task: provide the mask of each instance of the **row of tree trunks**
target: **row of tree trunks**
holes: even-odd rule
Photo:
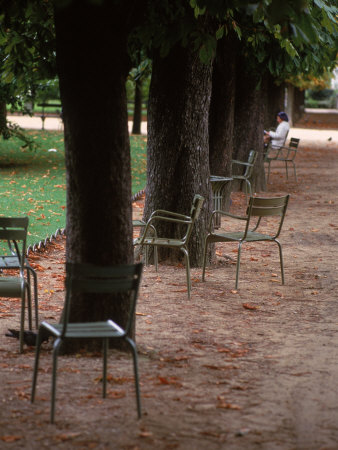
[[[147,182],[144,217],[146,221],[154,210],[161,209],[189,214],[194,194],[201,194],[205,199],[205,204],[190,241],[191,266],[202,265],[203,241],[208,219],[211,209],[211,196],[209,162],[209,111],[211,92],[211,78],[212,72],[211,65],[205,65],[200,61],[197,53],[188,48],[177,46],[172,49],[167,57],[162,58],[158,54],[154,56],[148,108]],[[159,236],[173,236],[173,225],[165,223],[156,230]],[[161,249],[160,259],[172,258],[172,252],[168,253],[167,249]]]

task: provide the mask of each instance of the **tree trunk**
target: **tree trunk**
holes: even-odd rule
[[[67,262],[80,262],[107,265],[133,262],[130,158],[129,139],[127,124],[127,107],[125,83],[129,68],[129,62],[127,57],[126,6],[113,6],[111,2],[105,2],[99,6],[81,1],[73,1],[66,7],[55,10],[57,57],[57,64],[64,117],[65,141],[65,156],[67,180],[67,211],[66,226],[67,234],[66,257]],[[107,299],[89,302],[82,296],[73,296],[70,320],[75,322],[102,320],[109,317],[124,325],[129,307],[128,302],[111,302]],[[72,347],[67,347],[67,352],[76,350],[78,346],[75,342]]]
[[[10,136],[7,125],[7,109],[6,102],[4,101],[2,102],[0,102],[0,134],[4,139],[8,139]]]
[[[292,119],[294,127],[295,125],[302,117],[304,113],[305,107],[305,94],[304,90],[300,90],[299,88],[294,88],[293,102],[292,105]]]
[[[264,105],[264,85],[259,88],[258,82],[252,73],[246,72],[246,67],[245,60],[241,59],[237,66],[237,71],[235,107],[235,141],[233,155],[233,159],[247,161],[250,150],[254,150],[258,152],[258,157],[256,162],[251,180],[253,191],[265,190],[266,187],[263,163],[263,157]],[[233,183],[233,189],[237,186]]]
[[[236,61],[237,39],[233,34],[218,41],[216,57],[213,64],[212,85],[212,90],[209,119],[209,145],[210,173],[214,175],[227,177],[231,175],[231,164],[234,141],[234,123],[236,76]],[[223,191],[223,202],[222,209],[227,209],[232,188],[232,184],[228,182]]]
[[[144,219],[146,220],[154,209],[162,209],[189,214],[194,194],[201,194],[206,200],[200,216],[190,240],[189,251],[192,266],[201,265],[202,260],[204,235],[211,207],[211,195],[209,163],[209,141],[208,124],[211,89],[211,67],[201,63],[197,54],[190,49],[186,49],[176,46],[165,59],[155,54],[153,61],[152,77],[149,96],[148,119],[147,178],[146,197]],[[173,228],[167,223],[157,230],[159,236],[173,236]],[[168,252],[161,248],[160,255],[161,260],[168,258]],[[172,259],[177,261],[177,255],[173,256],[170,252]]]
[[[278,112],[285,110],[285,84],[276,84],[275,81],[270,74],[267,78],[265,86],[266,92],[266,98],[264,114],[264,129],[268,130],[271,128],[276,128],[277,124],[276,119]]]
[[[134,108],[133,121],[132,134],[140,135],[141,133],[142,111],[142,82],[139,78],[135,83],[135,87]]]

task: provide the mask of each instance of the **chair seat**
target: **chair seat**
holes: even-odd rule
[[[125,332],[115,323],[111,320],[101,322],[73,323],[69,323],[67,326],[67,330],[64,338],[117,338],[125,336]],[[43,321],[40,325],[47,329],[50,333],[56,337],[60,337],[62,333],[63,324],[51,324]]]
[[[0,269],[5,268],[15,268],[20,267],[20,262],[18,257],[16,256],[1,256],[0,259]]]
[[[218,242],[222,241],[226,242],[233,241],[241,241],[243,238],[245,234],[244,232],[235,232],[231,233],[220,233],[210,234],[208,237],[208,241],[211,242]],[[269,241],[274,239],[270,236],[270,235],[248,231],[246,236],[245,241]]]
[[[21,297],[22,287],[23,283],[23,279],[18,277],[0,277],[0,296],[7,297]]]
[[[144,238],[146,239],[138,238],[134,239],[134,245],[153,245],[157,246],[155,245],[166,247],[180,247],[184,245],[184,241],[180,239],[173,239],[150,237],[152,238]],[[141,240],[142,240],[142,244],[141,244]]]

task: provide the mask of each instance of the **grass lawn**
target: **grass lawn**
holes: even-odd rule
[[[36,151],[31,151],[21,148],[22,143],[19,139],[0,140],[0,167],[1,171],[0,184],[0,195],[1,215],[10,216],[28,215],[30,220],[28,241],[27,245],[34,245],[54,233],[59,228],[65,228],[66,200],[66,191],[63,131],[26,131],[40,145]],[[146,136],[131,136],[132,191],[133,195],[146,187]]]

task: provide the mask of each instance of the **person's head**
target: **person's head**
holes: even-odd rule
[[[288,117],[286,113],[282,111],[277,114],[277,120],[279,123],[283,121],[289,122],[287,121],[289,121]]]

